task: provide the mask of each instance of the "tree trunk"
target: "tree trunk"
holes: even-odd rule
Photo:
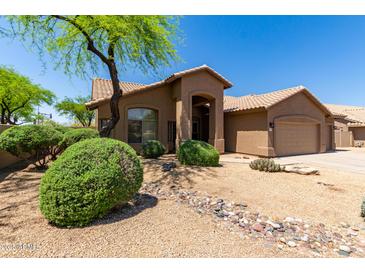
[[[114,129],[116,125],[120,118],[119,107],[119,100],[122,95],[122,91],[120,88],[119,84],[119,80],[117,70],[114,61],[111,61],[108,65],[110,75],[113,87],[113,94],[111,98],[110,104],[111,114],[111,118],[105,126],[101,129],[100,134],[101,137],[109,137],[112,129]]]
[[[3,107],[1,110],[1,122],[0,123],[2,124],[6,124],[5,121],[5,110]]]

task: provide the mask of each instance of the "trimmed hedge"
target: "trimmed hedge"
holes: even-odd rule
[[[203,141],[193,140],[187,140],[180,145],[177,152],[177,156],[180,162],[185,165],[209,166],[219,166],[219,158],[220,156],[218,151],[211,145]]]
[[[20,157],[24,157],[32,155],[36,155],[36,165],[40,167],[45,167],[47,160],[47,156],[51,154],[51,150],[62,140],[62,133],[54,128],[53,126],[37,125],[25,125],[23,126],[14,126],[6,130],[0,134],[0,149],[8,152],[16,156]]]
[[[275,163],[273,160],[269,159],[255,159],[257,160],[253,160],[249,165],[251,169],[268,172],[278,172],[282,171],[282,169],[280,165]]]
[[[43,122],[43,125],[47,126],[52,127],[63,134],[71,130],[72,130],[72,128],[64,126],[52,120],[45,120],[47,121]]]
[[[55,225],[64,227],[85,226],[95,219],[104,216],[110,209],[119,204],[129,201],[140,188],[143,180],[143,167],[135,151],[127,144],[117,140],[106,138],[94,138],[79,142],[67,148],[55,162],[50,167],[42,178],[40,189],[40,208],[45,218]]]
[[[159,157],[164,154],[166,150],[162,143],[161,142],[157,140],[150,140],[143,143],[141,153],[144,158],[153,158],[155,159]]]
[[[63,139],[60,143],[60,147],[64,149],[80,141],[93,138],[100,138],[99,133],[97,130],[90,128],[79,128],[77,129],[72,129],[64,133]]]

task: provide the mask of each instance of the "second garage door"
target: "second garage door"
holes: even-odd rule
[[[275,126],[275,132],[274,136],[275,140],[275,152],[277,156],[293,155],[304,154],[317,153],[319,150],[319,124],[315,123],[292,123],[278,122]]]

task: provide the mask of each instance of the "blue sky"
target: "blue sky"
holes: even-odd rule
[[[209,65],[231,81],[235,86],[225,91],[227,95],[238,96],[253,93],[262,93],[298,85],[303,85],[310,89],[322,102],[365,106],[365,16],[185,16],[181,20],[184,42],[176,47],[183,61],[168,68],[161,68],[159,75],[145,75],[133,69],[120,73],[121,80],[149,83],[158,80],[176,71],[204,64]],[[50,59],[45,73],[42,69],[42,64],[36,54],[28,51],[18,42],[0,38],[0,64],[11,66],[37,83],[55,92],[59,99],[81,95],[89,95],[91,91],[91,81],[68,77],[60,70],[55,71]],[[65,122],[65,118],[58,115],[52,107],[42,107],[41,112],[52,112],[56,121]],[[105,70],[101,70],[99,76],[106,76]],[[0,20],[0,26],[5,26],[4,20]]]

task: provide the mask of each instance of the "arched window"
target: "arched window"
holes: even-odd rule
[[[142,143],[148,140],[157,140],[157,111],[151,109],[143,108],[132,108],[128,110],[128,143]]]

